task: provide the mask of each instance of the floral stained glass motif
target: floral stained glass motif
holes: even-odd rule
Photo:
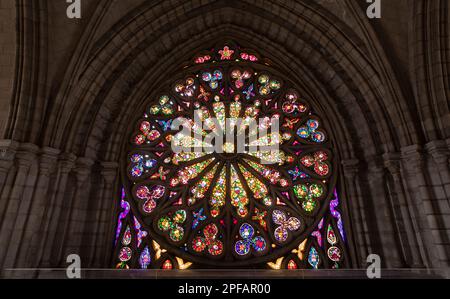
[[[266,250],[267,246],[267,242],[263,237],[259,236],[255,236],[255,230],[249,223],[243,223],[239,230],[239,234],[242,239],[236,242],[235,247],[235,251],[238,255],[243,256],[248,255],[252,249],[256,252],[262,252]]]
[[[301,224],[300,220],[294,217],[290,217],[289,219],[285,212],[279,210],[275,210],[273,213],[273,222],[279,226],[275,229],[274,234],[275,238],[278,242],[283,243],[287,241],[289,234],[289,232],[294,232],[300,229],[301,225]]]
[[[158,227],[160,231],[164,232],[168,232],[170,239],[175,242],[178,242],[182,240],[184,236],[184,229],[182,226],[186,220],[186,211],[182,210],[178,210],[171,216],[165,216],[159,219],[158,223]]]
[[[223,243],[219,239],[219,232],[218,227],[214,224],[209,224],[204,228],[203,233],[203,237],[198,237],[194,239],[192,243],[192,247],[195,252],[200,253],[206,250],[212,256],[217,256],[223,254]]]
[[[328,267],[333,268],[346,267],[344,228],[336,188],[336,158],[325,123],[288,77],[270,67],[273,63],[252,50],[241,48],[233,42],[229,42],[195,56],[190,65],[155,97],[150,98],[145,111],[136,123],[130,136],[123,174],[124,184],[122,207],[117,229],[117,268],[170,269],[198,268],[271,267],[291,269]],[[240,140],[225,140],[219,149],[217,139],[228,135],[243,136]],[[307,233],[315,225],[313,236]]]

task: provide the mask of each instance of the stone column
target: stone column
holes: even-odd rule
[[[427,151],[432,157],[437,167],[443,186],[445,193],[444,197],[448,200],[450,199],[450,167],[449,163],[450,153],[449,147],[445,141],[434,141],[429,143],[424,147]]]
[[[367,237],[367,232],[368,230],[366,220],[364,213],[365,208],[364,205],[359,187],[360,185],[359,179],[360,167],[360,162],[356,159],[342,161],[346,185],[347,196],[350,215],[349,219],[350,223],[346,224],[348,228],[352,232],[355,239],[356,253],[355,260],[357,268],[365,264],[365,260],[368,255],[369,244]]]
[[[18,266],[23,267],[28,267],[37,266],[36,263],[38,260],[36,254],[39,250],[38,244],[39,246],[42,236],[42,227],[43,219],[45,215],[46,207],[50,202],[50,200],[54,194],[55,188],[53,188],[55,183],[51,178],[55,171],[60,150],[46,147],[42,149],[39,161],[39,172],[35,190],[27,223],[25,229],[25,233],[20,250]]]
[[[108,264],[110,255],[111,255],[113,249],[110,245],[113,239],[113,233],[111,229],[114,222],[114,208],[117,203],[114,196],[115,182],[117,177],[119,164],[115,162],[101,162],[102,169],[101,173],[104,182],[102,195],[101,199],[102,203],[100,207],[97,230],[96,234],[97,238],[95,243],[95,258],[94,267],[103,267]]]
[[[433,200],[430,188],[427,183],[425,175],[425,159],[422,153],[420,146],[415,145],[403,148],[402,149],[402,158],[403,166],[408,172],[406,178],[411,196],[414,201],[415,208],[417,212],[418,234],[419,232],[423,241],[422,255],[427,258],[425,262],[427,267],[440,267],[440,263],[436,247],[436,245],[440,242],[433,237],[430,224],[436,221],[435,210],[433,206]]]
[[[7,254],[4,265],[5,268],[17,267],[17,261],[19,258],[25,235],[26,228],[31,214],[31,208],[34,196],[38,192],[36,188],[38,179],[39,165],[36,154],[40,151],[37,146],[33,146],[33,150],[36,152],[32,154],[33,160],[33,165],[30,169],[27,180],[19,206],[18,215],[14,224],[13,230],[10,241],[10,247]]]
[[[366,190],[364,196],[368,202],[366,206],[367,210],[367,216],[369,223],[369,232],[373,248],[374,254],[380,254],[382,258],[382,263],[388,268],[396,268],[404,266],[399,251],[400,247],[396,236],[395,225],[388,196],[388,192],[386,176],[386,170],[377,156],[372,159],[369,159],[368,182],[371,190]]]
[[[450,170],[449,163],[450,151],[445,141],[434,141],[427,144],[425,148],[432,158],[436,167],[437,173],[433,167],[431,176],[429,177],[434,178],[433,184],[434,188],[433,200],[436,213],[438,214],[431,224],[432,233],[434,236],[438,236],[439,243],[437,247],[439,258],[444,267],[450,267],[450,223],[449,219],[450,215]]]
[[[62,236],[61,245],[56,255],[61,264],[65,264],[66,256],[70,254],[77,254],[81,256],[81,248],[83,233],[83,229],[84,229],[88,211],[88,205],[90,198],[89,194],[91,186],[91,182],[88,180],[91,175],[93,164],[94,166],[94,161],[88,158],[78,158],[74,170],[76,178],[76,188],[66,221],[63,223],[64,227],[63,231],[61,232]]]
[[[420,248],[418,244],[422,242],[421,238],[417,239],[417,233],[419,227],[415,221],[415,210],[411,202],[408,201],[401,174],[401,155],[398,153],[390,153],[383,156],[385,166],[389,171],[393,180],[393,186],[389,185],[391,203],[396,227],[398,232],[398,237],[406,264],[413,268],[423,268],[424,264],[420,252]]]
[[[21,144],[17,153],[15,162],[17,166],[16,176],[10,193],[7,199],[7,203],[0,232],[0,252],[0,268],[5,268],[5,259],[8,253],[9,249],[17,247],[17,241],[12,234],[15,229],[15,226],[24,194],[24,190],[26,187],[30,187],[29,176],[30,170],[33,164],[36,160],[36,155],[39,149],[35,145],[29,144]],[[8,267],[12,266],[9,260],[7,265]],[[32,192],[32,188],[29,188],[28,192]]]
[[[46,208],[43,225],[42,242],[41,250],[39,251],[39,255],[41,258],[39,264],[42,267],[50,267],[54,265],[58,262],[53,256],[53,249],[55,238],[62,237],[57,235],[58,226],[60,225],[60,215],[63,208],[64,200],[66,198],[67,184],[69,177],[69,175],[73,169],[76,160],[76,156],[72,154],[63,154],[59,163],[58,172],[58,178],[55,191],[50,203]]]

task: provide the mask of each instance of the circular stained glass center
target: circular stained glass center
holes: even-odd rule
[[[334,160],[323,125],[308,102],[284,76],[264,65],[258,56],[238,48],[225,47],[214,56],[197,57],[195,65],[185,71],[185,75],[168,86],[165,92],[155,97],[135,129],[127,159],[126,175],[128,182],[127,190],[140,213],[139,218],[152,238],[164,249],[191,262],[206,266],[223,267],[246,266],[274,260],[298,246],[320,219],[334,183],[333,176]],[[330,249],[336,258],[340,253],[336,250]],[[228,136],[235,137],[229,142]]]

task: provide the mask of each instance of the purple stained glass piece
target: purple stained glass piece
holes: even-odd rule
[[[138,177],[142,176],[143,172],[144,172],[144,168],[139,164],[139,165],[134,166],[131,171],[132,176],[134,177]]]
[[[143,269],[147,269],[151,262],[151,256],[150,251],[148,247],[145,247],[140,256],[139,261],[142,270]]]
[[[340,201],[338,196],[337,189],[335,189],[334,192],[335,199],[330,202],[330,208],[332,216],[336,219],[337,219],[337,225],[341,236],[343,241],[347,240],[345,238],[345,233],[343,224],[342,217],[339,211],[336,209],[339,205]]]
[[[115,244],[117,244],[122,228],[122,220],[126,218],[130,211],[130,205],[125,199],[126,197],[124,188],[122,188],[121,201],[121,208],[124,210],[119,214],[116,232]]]
[[[253,237],[254,233],[255,232],[253,227],[250,225],[246,223],[245,223],[240,227],[240,231],[239,231],[242,238],[247,239]]]
[[[137,247],[139,248],[141,245],[144,238],[148,235],[147,231],[145,231],[141,229],[141,225],[137,219],[138,218],[134,217],[134,221],[135,229],[137,233]]]

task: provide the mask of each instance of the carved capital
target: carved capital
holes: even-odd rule
[[[41,152],[40,161],[39,168],[40,166],[40,173],[45,176],[49,175],[55,170],[58,159],[60,152],[60,150],[52,148],[46,147],[44,147]]]
[[[422,172],[424,166],[425,158],[423,154],[422,149],[419,145],[414,145],[412,146],[405,147],[400,151],[402,151],[401,158],[405,166],[409,166],[410,167],[416,172]]]
[[[396,176],[400,174],[401,170],[401,154],[399,153],[387,153],[383,155],[384,164],[385,166],[393,176]]]
[[[74,154],[68,153],[63,153],[60,158],[59,166],[62,174],[66,174],[70,173],[73,169],[75,165],[75,162],[77,158]]]
[[[107,184],[109,185],[113,184],[116,178],[118,172],[119,164],[115,162],[101,162],[101,168],[102,166],[101,173],[101,174]]]
[[[17,150],[19,147],[19,143],[16,142],[11,140],[0,140],[0,161],[13,161],[17,152]]]
[[[24,144],[20,144],[15,157],[16,157],[16,162],[18,167],[23,169],[27,169],[33,165],[31,164],[37,160],[37,156],[39,152],[39,147],[33,144],[26,143]]]
[[[5,173],[7,173],[14,163],[14,161],[19,145],[17,142],[10,140],[0,140],[0,172]]]
[[[433,157],[434,161],[440,166],[443,166],[448,167],[448,163],[450,155],[450,151],[446,141],[442,140],[438,140],[440,141],[433,141],[429,143],[425,146],[425,148],[429,154]]]

